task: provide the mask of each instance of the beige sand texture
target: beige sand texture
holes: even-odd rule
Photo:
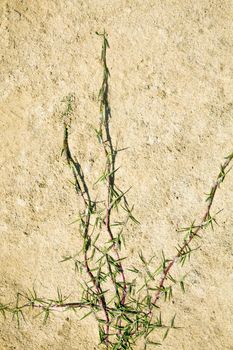
[[[105,28],[109,36],[108,63],[111,75],[110,99],[112,110],[111,130],[113,139],[122,147],[130,147],[118,156],[118,183],[125,189],[132,186],[128,196],[130,203],[135,204],[135,215],[141,221],[141,226],[129,225],[125,233],[130,264],[137,264],[139,249],[149,256],[155,255],[158,265],[162,248],[167,256],[173,256],[179,237],[175,227],[190,224],[193,219],[202,217],[205,206],[205,196],[218,173],[220,164],[233,148],[233,82],[233,3],[229,0],[64,0],[0,0],[0,88],[1,94],[0,107],[1,149],[0,162],[1,184],[0,189],[1,207],[0,300],[5,303],[14,300],[16,293],[35,287],[40,295],[54,297],[58,288],[75,300],[79,277],[71,264],[59,264],[62,256],[77,252],[81,244],[76,225],[68,225],[76,218],[80,203],[71,184],[72,175],[61,153],[63,138],[63,125],[64,97],[71,93],[76,96],[71,132],[72,149],[81,162],[89,183],[98,177],[103,166],[102,154],[91,127],[99,124],[98,94],[102,73],[100,62],[101,39],[94,33]],[[232,237],[233,173],[230,172],[216,197],[213,212],[223,208],[214,231],[205,231],[200,247],[182,273],[187,273],[187,293],[183,294],[176,288],[173,303],[160,305],[166,319],[176,314],[179,330],[173,330],[160,348],[164,350],[233,350],[233,242]],[[33,318],[33,313],[26,313],[27,321],[18,330],[15,322],[0,320],[0,350],[89,350],[98,349],[98,332],[93,317],[79,322],[79,314],[56,314],[43,326],[41,318]]]

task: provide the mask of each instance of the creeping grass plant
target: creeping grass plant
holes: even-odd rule
[[[161,345],[151,337],[157,330],[163,330],[162,341],[166,338],[170,330],[176,328],[174,314],[168,324],[163,322],[161,306],[158,302],[163,298],[166,302],[173,297],[173,287],[178,284],[185,293],[185,276],[178,279],[173,274],[173,268],[175,264],[183,265],[189,260],[192,253],[199,248],[196,242],[200,239],[204,230],[216,224],[216,215],[212,214],[211,210],[215,195],[229,170],[229,165],[233,157],[233,153],[226,157],[215,182],[211,188],[206,200],[206,209],[200,222],[192,221],[189,226],[177,230],[184,234],[183,242],[177,246],[173,257],[166,257],[162,251],[161,265],[151,269],[154,257],[150,259],[139,252],[139,258],[143,269],[139,270],[135,267],[126,268],[126,258],[124,254],[124,229],[130,220],[136,225],[140,224],[133,214],[134,207],[127,201],[127,193],[130,189],[122,190],[116,182],[117,170],[116,163],[117,153],[125,149],[117,149],[113,144],[110,131],[111,111],[109,100],[109,79],[110,75],[107,63],[107,50],[109,46],[106,33],[97,33],[102,40],[101,60],[103,72],[103,78],[99,93],[100,118],[98,127],[94,129],[105,160],[105,166],[101,175],[94,184],[95,188],[101,184],[105,186],[105,198],[97,201],[93,199],[91,188],[86,181],[82,166],[73,154],[69,142],[69,134],[73,109],[74,96],[70,95],[64,100],[67,104],[67,108],[62,115],[64,122],[64,143],[62,152],[65,156],[73,177],[73,186],[82,203],[83,207],[79,214],[77,222],[82,240],[82,249],[76,255],[63,257],[62,262],[72,261],[82,281],[82,294],[79,301],[70,301],[62,295],[61,290],[57,289],[57,296],[53,299],[40,298],[35,290],[25,293],[18,293],[15,305],[9,304],[0,304],[0,312],[4,318],[10,313],[19,326],[24,317],[24,308],[38,309],[46,323],[51,311],[61,311],[81,309],[86,310],[83,318],[93,314],[96,320],[99,332],[99,342],[107,349],[115,350],[124,349],[133,349],[138,339],[143,339],[145,349],[150,346]],[[115,219],[118,214],[120,219]]]

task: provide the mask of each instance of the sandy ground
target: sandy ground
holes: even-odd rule
[[[162,249],[171,257],[179,237],[175,229],[201,217],[205,206],[205,196],[218,172],[221,160],[232,151],[233,129],[232,123],[233,113],[232,84],[233,72],[232,56],[233,52],[233,3],[229,0],[169,0],[65,0],[14,0],[10,1],[0,0],[0,89],[1,93],[0,108],[1,147],[0,164],[1,231],[0,300],[6,302],[14,300],[17,291],[26,291],[34,286],[43,296],[54,297],[57,287],[76,298],[78,279],[71,265],[58,263],[63,255],[77,252],[80,244],[76,227],[68,224],[76,218],[79,204],[69,180],[71,175],[61,154],[63,131],[62,113],[65,109],[63,98],[71,93],[75,95],[75,109],[72,124],[72,147],[83,165],[88,181],[98,178],[101,165],[100,152],[91,127],[98,124],[98,110],[97,95],[101,80],[100,53],[101,42],[94,32],[105,28],[109,35],[110,48],[108,58],[111,75],[112,137],[123,147],[130,147],[118,157],[120,185],[124,188],[133,186],[129,194],[130,201],[135,204],[135,214],[142,224],[138,227],[129,226],[126,235],[129,259],[133,263],[137,262],[137,253],[141,248],[148,257],[155,254],[158,260]],[[232,212],[233,176],[231,172],[216,197],[214,211],[225,208],[219,216],[219,225],[214,232],[206,231],[201,247],[183,273],[187,273],[187,294],[175,293],[171,312],[177,314],[177,325],[184,327],[172,332],[160,348],[166,350],[233,350],[233,304],[232,293],[233,279]],[[29,314],[26,322],[20,329],[9,319],[0,321],[0,350],[71,350],[98,349],[97,329],[92,318],[79,322],[79,314],[56,314],[44,327],[40,318],[34,318]]]

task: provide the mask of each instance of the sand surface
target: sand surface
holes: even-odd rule
[[[118,181],[123,188],[133,187],[128,196],[130,202],[135,204],[135,215],[141,221],[141,226],[129,225],[126,232],[127,248],[130,263],[137,263],[139,249],[149,256],[155,255],[158,263],[163,249],[166,255],[173,256],[179,237],[175,227],[189,225],[194,218],[201,218],[205,205],[205,195],[219,171],[219,166],[225,156],[232,152],[233,128],[233,62],[233,3],[229,0],[97,0],[10,0],[0,0],[0,150],[0,196],[1,200],[0,217],[1,250],[0,255],[0,300],[5,303],[14,300],[16,293],[35,287],[39,294],[53,298],[58,288],[75,299],[79,278],[71,265],[58,263],[64,255],[74,253],[81,247],[76,225],[69,225],[76,218],[80,203],[69,181],[72,176],[61,153],[63,138],[63,114],[65,107],[64,97],[72,93],[76,97],[71,129],[72,149],[81,162],[89,183],[99,176],[103,163],[102,156],[92,128],[98,124],[98,91],[101,81],[100,51],[102,42],[95,32],[105,28],[109,36],[108,62],[111,75],[110,99],[112,110],[111,130],[113,139],[122,147],[129,147],[118,156]],[[232,296],[233,278],[232,214],[233,176],[231,171],[217,194],[213,210],[225,209],[219,216],[219,227],[206,231],[201,243],[201,249],[192,256],[191,263],[184,268],[187,278],[187,293],[175,292],[173,303],[161,305],[165,317],[177,314],[177,325],[184,328],[172,332],[160,348],[166,350],[233,350],[233,300]],[[79,321],[80,316],[73,313],[54,315],[46,325],[29,313],[20,330],[12,319],[0,320],[0,350],[91,350],[98,349],[98,334],[95,322],[92,318]]]

